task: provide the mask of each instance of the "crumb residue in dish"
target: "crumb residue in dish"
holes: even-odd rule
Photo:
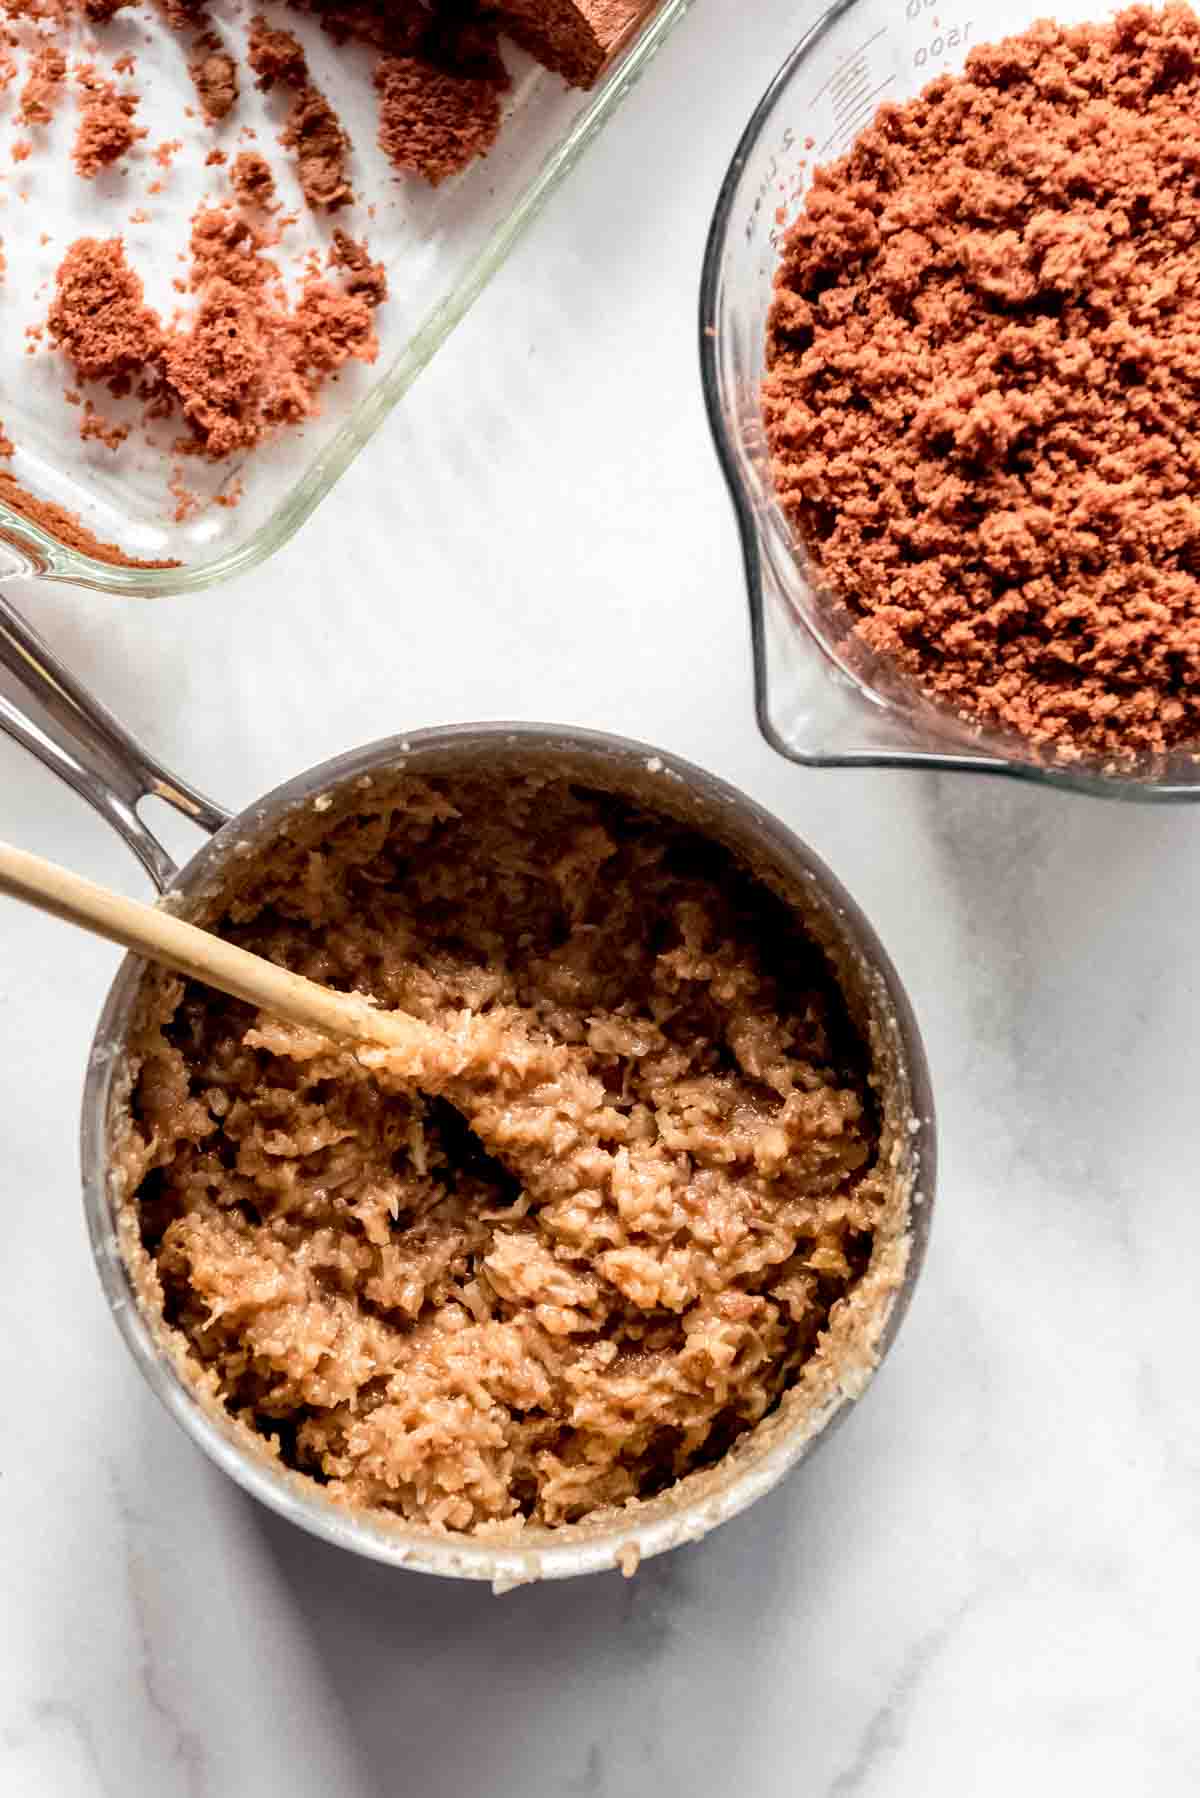
[[[794,1385],[828,1371],[834,1337],[879,1273],[887,1190],[870,1053],[852,1025],[827,960],[779,900],[714,843],[622,800],[554,779],[409,780],[379,803],[316,818],[241,876],[222,934],[300,972],[408,1013],[439,1030],[417,1061],[387,1049],[351,1051],[164,976],[153,983],[132,1046],[134,1078],[121,1161],[148,1276],[195,1382],[339,1501],[457,1530],[506,1531],[532,1520],[555,1527],[654,1493],[718,1459]]]
[[[70,161],[81,180],[98,183],[95,228],[66,249],[49,318],[23,320],[27,354],[61,355],[86,338],[115,337],[117,366],[88,376],[86,352],[69,377],[130,384],[147,405],[101,428],[105,395],[93,395],[86,432],[118,454],[161,459],[165,478],[175,453],[200,454],[212,461],[246,453],[320,412],[322,385],[349,360],[368,362],[377,354],[376,310],[388,297],[384,270],[356,248],[376,208],[356,192],[357,164],[336,104],[337,73],[315,77],[317,27],[338,47],[376,102],[376,141],[356,146],[362,164],[402,181],[440,184],[488,152],[501,126],[503,96],[511,84],[500,42],[506,29],[570,79],[587,85],[600,66],[575,54],[581,28],[602,49],[617,42],[615,0],[544,1],[543,37],[533,46],[528,5],[504,11],[465,0],[299,0],[265,15],[243,0],[214,14],[199,0],[0,0],[6,42],[0,45],[0,88],[15,84],[15,124],[7,152],[18,166],[61,149],[51,126],[70,81],[79,111]],[[190,199],[188,212],[238,205],[258,228],[271,221],[272,276],[251,306],[239,264],[220,273],[225,290],[177,275],[178,314],[155,292],[159,317],[137,321],[135,342],[112,309],[113,287],[138,291],[181,247],[158,245],[171,208],[130,205],[112,217],[112,202],[137,171],[146,174],[136,198],[162,195],[196,172],[228,166],[227,184]],[[156,121],[164,141],[143,149],[149,114],[134,83],[142,48],[157,37],[170,40],[171,59],[189,84],[179,98],[179,118]],[[247,107],[252,84],[278,96],[272,132],[284,152],[274,162],[246,147],[262,127]],[[97,275],[99,301],[91,324],[78,309],[78,275]],[[40,311],[48,287],[40,269],[20,290]],[[195,506],[216,503],[212,482],[200,482]],[[241,485],[229,481],[220,488],[223,504]],[[171,435],[170,415],[181,417],[182,439]],[[332,214],[347,230],[327,232]]]
[[[230,184],[239,202],[246,207],[267,211],[272,210],[276,203],[276,187],[269,163],[259,152],[248,150],[237,153],[230,170]]]
[[[0,472],[0,500],[13,511],[40,528],[59,543],[91,559],[116,567],[151,569],[167,569],[178,566],[178,562],[170,559],[141,559],[130,556],[120,546],[99,537],[85,527],[78,518],[56,503],[40,499],[26,490],[8,469]],[[14,454],[11,443],[7,454]]]
[[[329,101],[312,82],[303,48],[291,32],[272,28],[264,17],[258,14],[251,22],[248,55],[260,89],[268,92],[278,83],[295,91],[280,139],[282,145],[295,153],[298,180],[308,206],[332,211],[350,203],[354,197],[345,171],[351,143]]]
[[[145,302],[141,279],[127,264],[121,239],[76,241],[63,261],[48,318],[49,331],[82,380],[105,382],[113,393],[127,393],[135,383],[158,417],[177,408],[190,432],[176,448],[216,459],[251,448],[276,429],[314,413],[323,380],[351,359],[370,363],[377,353],[371,296],[364,296],[361,278],[356,289],[309,276],[293,306],[279,288],[277,267],[264,253],[266,234],[230,207],[203,208],[192,221],[190,290],[198,297],[195,310],[181,322],[167,327]]]
[[[24,125],[45,125],[51,122],[63,94],[67,71],[66,57],[56,44],[43,44],[32,57],[28,74],[19,96],[18,115]]]
[[[81,178],[90,179],[125,156],[136,143],[147,136],[146,128],[135,125],[134,118],[140,100],[133,92],[119,92],[114,83],[100,77],[93,67],[87,65],[76,72],[80,114],[73,152],[74,164]]]
[[[237,62],[216,32],[208,30],[198,39],[188,64],[188,70],[206,118],[213,123],[222,121],[230,114],[237,102],[239,91]]]
[[[966,717],[1009,728],[1065,757],[1157,752],[1200,741],[1200,208],[1196,186],[1200,74],[1200,21],[1187,5],[1129,7],[1110,23],[1068,27],[1042,21],[1024,35],[972,51],[962,76],[941,78],[907,106],[886,105],[844,158],[817,172],[802,215],[786,237],[771,323],[764,407],[777,493],[833,590],[853,608],[865,644],[909,669],[928,692]]]

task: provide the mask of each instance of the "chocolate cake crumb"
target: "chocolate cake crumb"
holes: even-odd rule
[[[584,88],[592,86],[616,50],[651,9],[645,0],[504,0],[491,10],[501,29],[547,67],[562,75],[570,84]]]
[[[200,511],[200,500],[193,490],[185,484],[182,467],[177,466],[172,471],[168,486],[168,490],[175,502],[173,514],[174,523],[181,524]]]
[[[89,65],[77,72],[81,112],[73,153],[74,164],[81,177],[92,180],[103,168],[116,163],[140,140],[147,136],[147,131],[131,122],[140,100],[136,94],[118,92],[114,84],[99,77]]]
[[[279,275],[275,265],[261,254],[264,244],[263,234],[250,223],[227,206],[200,207],[193,218],[190,240],[191,270],[190,291],[200,293],[210,281],[220,278],[243,288],[260,288]]]
[[[501,85],[494,79],[460,75],[438,67],[422,57],[386,55],[379,60],[374,79],[380,97],[378,142],[397,170],[418,174],[434,185],[463,170],[492,147],[501,124]]]
[[[480,80],[492,80],[501,91],[512,84],[500,51],[499,29],[492,16],[452,5],[427,15],[426,27],[416,47],[417,52],[424,60],[449,73]]]
[[[121,238],[102,240],[82,238],[71,245],[58,271],[56,294],[46,321],[51,336],[69,359],[81,379],[112,383],[140,373],[162,350],[162,329],[154,312],[146,305],[142,280],[128,265]]]
[[[382,305],[388,296],[388,282],[383,262],[372,262],[366,245],[357,242],[340,229],[333,231],[333,245],[329,252],[329,264],[342,270],[346,274],[345,287],[346,292],[363,300],[372,308]]]
[[[275,182],[269,163],[259,152],[243,151],[236,156],[230,171],[230,181],[237,199],[244,206],[266,211],[277,205]]]
[[[280,141],[281,145],[295,152],[299,182],[309,208],[333,211],[352,201],[354,196],[344,170],[351,143],[331,106],[320,91],[312,84],[305,84],[295,95]]]
[[[154,4],[166,23],[171,29],[182,33],[199,27],[207,23],[207,0],[154,0]]]
[[[217,123],[227,117],[237,102],[239,90],[237,64],[216,32],[210,31],[201,36],[188,63],[188,71],[207,120]]]
[[[25,125],[44,125],[50,122],[62,97],[67,71],[66,57],[55,44],[46,44],[36,51],[31,61],[27,78],[20,95],[17,114]]]
[[[867,648],[907,669],[927,693],[966,719],[1003,727],[1063,758],[1151,755],[1200,741],[1200,210],[1197,201],[1200,21],[1187,5],[1129,7],[1108,24],[1067,28],[1043,21],[1024,35],[972,51],[961,77],[942,76],[907,106],[886,105],[843,158],[817,171],[802,214],[785,240],[770,325],[763,405],[777,495],[829,587],[848,605]]]
[[[170,337],[165,356],[166,377],[195,433],[195,443],[176,446],[197,449],[215,459],[252,447],[263,434],[264,418],[297,420],[311,410],[306,393],[286,368],[270,328],[271,318],[252,293],[222,277],[210,281],[193,321]]]
[[[377,349],[371,302],[362,296],[342,291],[325,281],[311,278],[305,282],[292,322],[296,364],[303,369],[329,375],[352,359],[368,364],[376,359]]]
[[[247,56],[257,78],[256,85],[261,91],[268,92],[278,83],[292,87],[303,87],[308,81],[308,65],[302,46],[293,34],[285,30],[272,28],[267,19],[260,14],[251,19],[248,32]]]
[[[145,302],[141,278],[129,267],[121,240],[77,240],[64,258],[47,323],[52,337],[84,380],[107,382],[113,392],[127,392],[136,379],[155,417],[178,407],[193,434],[177,443],[177,450],[215,460],[250,449],[278,427],[316,414],[322,381],[351,359],[372,362],[379,351],[371,315],[383,276],[362,250],[346,239],[350,279],[345,289],[309,275],[294,309],[288,310],[275,264],[263,253],[268,235],[228,207],[209,207],[198,210],[192,225],[190,290],[198,297],[194,315],[166,328]]]
[[[270,91],[277,83],[296,90],[279,142],[296,153],[298,179],[309,208],[332,211],[350,202],[354,196],[344,171],[351,143],[330,103],[311,81],[303,48],[291,32],[272,28],[260,14],[250,22],[247,54],[261,90]]]
[[[376,49],[402,54],[418,49],[426,38],[434,16],[423,0],[328,0],[313,0],[312,9],[316,14],[322,29],[338,44],[355,41]]]
[[[39,527],[60,544],[94,560],[113,566],[140,569],[170,569],[180,566],[178,559],[144,560],[128,556],[115,544],[98,538],[75,516],[54,502],[41,500],[27,492],[9,471],[0,471],[0,503]],[[4,527],[0,524],[0,536],[4,535]]]
[[[79,436],[81,441],[98,441],[114,453],[129,435],[129,425],[107,420],[95,407],[90,400],[86,403],[79,425]]]

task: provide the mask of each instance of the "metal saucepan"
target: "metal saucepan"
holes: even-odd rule
[[[783,826],[737,790],[679,759],[624,739],[546,726],[493,723],[428,730],[376,743],[317,765],[232,818],[154,760],[82,689],[35,634],[0,597],[0,667],[10,699],[0,690],[0,726],[87,799],[128,843],[171,908],[203,924],[216,914],[231,865],[264,850],[297,812],[337,810],[339,794],[407,771],[422,775],[552,769],[696,827],[726,845],[801,913],[834,964],[855,1021],[873,1046],[894,1189],[868,1274],[886,1296],[874,1310],[864,1305],[862,1327],[840,1376],[810,1391],[799,1385],[714,1468],[690,1476],[654,1500],[593,1522],[524,1531],[518,1544],[495,1544],[344,1509],[325,1497],[319,1486],[258,1453],[222,1410],[201,1399],[179,1371],[178,1340],[139,1298],[123,1243],[129,1227],[111,1150],[128,1091],[126,1041],[145,974],[144,963],[129,955],[120,966],[95,1033],[84,1090],[81,1141],[85,1213],[100,1279],[120,1332],[152,1390],[200,1447],[248,1492],[315,1535],[380,1561],[438,1574],[491,1581],[497,1588],[637,1564],[639,1560],[700,1537],[773,1488],[845,1414],[894,1340],[922,1264],[936,1169],[934,1119],[924,1050],[906,995],[870,924],[822,862]],[[153,795],[212,835],[181,871],[137,814],[140,801]]]

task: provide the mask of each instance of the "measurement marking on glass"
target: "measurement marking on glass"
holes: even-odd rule
[[[841,101],[845,94],[868,77],[866,58],[858,57],[845,64],[830,89],[831,98],[835,106]]]
[[[831,146],[840,141],[845,142],[871,114],[873,106],[878,99],[894,81],[894,76],[889,76],[866,96],[854,116],[842,121],[819,148],[817,152],[818,157],[823,156]]]
[[[845,71],[848,64],[852,64],[864,57],[866,52],[877,42],[886,35],[887,28],[885,25],[872,35],[863,45],[841,64],[812,97],[811,104],[815,104]]]
[[[834,116],[839,118],[854,110],[867,91],[870,77],[865,64],[853,85],[848,87],[838,95],[833,105]]]
[[[955,26],[941,31],[926,45],[919,46],[913,54],[913,66],[922,70],[927,64],[940,62],[950,52],[969,43],[973,20],[968,20],[961,27]]]

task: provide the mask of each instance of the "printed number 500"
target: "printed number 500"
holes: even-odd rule
[[[968,22],[961,26],[955,26],[935,36],[929,44],[918,47],[914,53],[914,65],[918,70],[939,61],[949,53],[969,43],[972,23]],[[915,16],[913,8],[919,8],[921,0],[908,0],[909,17]]]

